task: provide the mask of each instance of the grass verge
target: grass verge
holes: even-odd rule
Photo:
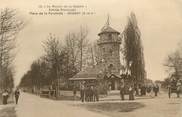
[[[131,112],[138,109],[145,107],[145,105],[141,103],[137,102],[106,102],[102,103],[90,103],[78,105],[85,108],[87,109],[87,110],[96,112],[111,116],[112,117],[120,117],[121,115],[121,113]]]
[[[15,107],[11,106],[12,107],[5,107],[4,109],[0,110],[0,117],[16,117],[16,114]]]

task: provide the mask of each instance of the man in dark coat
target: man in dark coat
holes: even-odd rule
[[[80,97],[82,102],[84,102],[85,94],[85,87],[83,83],[82,83],[80,87]]]
[[[74,100],[76,100],[76,93],[77,91],[75,85],[73,88],[73,92]]]
[[[94,87],[92,85],[90,88],[90,101],[93,102],[94,100],[93,101],[94,95]]]
[[[134,100],[134,87],[131,85],[129,88],[129,100]]]
[[[144,85],[142,85],[141,90],[141,96],[146,95],[146,86]]]
[[[125,94],[124,89],[124,80],[121,80],[120,90],[120,94],[121,100],[124,100],[124,92]]]
[[[134,89],[136,93],[136,94],[134,95],[139,96],[139,88],[137,84],[135,84],[134,87]]]
[[[85,101],[88,102],[90,101],[90,88],[91,87],[87,86],[85,88]]]
[[[154,85],[153,90],[155,94],[155,96],[157,96],[159,89],[158,85],[156,83],[155,86]]]
[[[93,101],[99,101],[99,91],[98,86],[94,86],[93,93],[94,91]]]
[[[18,104],[19,94],[20,96],[20,92],[17,88],[15,91],[15,98],[16,104]]]

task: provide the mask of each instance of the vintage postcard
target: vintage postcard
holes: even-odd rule
[[[182,117],[182,19],[182,0],[99,0],[15,0],[11,1],[5,0],[0,0],[0,117],[92,117],[170,117]]]

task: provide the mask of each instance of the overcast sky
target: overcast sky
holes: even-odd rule
[[[68,0],[12,0],[11,2],[8,0],[0,0],[0,8],[9,7],[18,9],[20,15],[27,23],[26,27],[19,33],[18,38],[18,53],[15,61],[16,79],[16,85],[20,80],[20,79],[24,73],[26,73],[29,68],[31,63],[43,54],[41,42],[46,39],[46,38],[49,33],[53,33],[60,37],[60,39],[64,39],[65,35],[70,31],[74,31],[79,29],[80,25],[87,26],[89,30],[88,39],[93,40],[99,39],[97,35],[102,27],[106,23],[107,15],[109,12],[111,19],[110,23],[113,28],[120,32],[122,32],[125,26],[129,15],[132,10],[135,13],[137,18],[139,27],[141,31],[142,37],[141,35],[144,48],[144,53],[146,65],[147,74],[148,78],[155,80],[159,79],[160,80],[164,79],[166,76],[165,70],[162,64],[163,64],[166,56],[170,53],[176,49],[177,45],[182,39],[182,0],[111,0]],[[60,16],[33,16],[28,13],[34,10],[38,10],[38,5],[71,5],[69,4],[82,5],[86,5],[89,10],[96,13],[94,15],[84,16],[79,15],[77,16],[66,16],[68,15]]]

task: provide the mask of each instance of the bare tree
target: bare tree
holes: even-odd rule
[[[29,71],[24,75],[20,84],[22,86],[26,86],[26,84],[31,87],[33,87],[35,83],[30,83],[33,82],[42,82],[42,85],[50,85],[54,86],[57,90],[60,89],[59,84],[60,86],[60,82],[64,84],[68,81],[68,78],[72,77],[82,69],[82,68],[85,64],[85,59],[88,54],[93,56],[93,52],[87,46],[88,45],[87,34],[88,32],[86,28],[82,28],[78,31],[80,32],[74,32],[70,33],[69,32],[64,41],[65,41],[65,45],[63,45],[59,39],[59,38],[52,34],[49,34],[47,39],[43,42],[43,46],[45,54],[41,57],[41,64],[39,65],[36,61],[36,64],[32,63],[32,65],[37,66],[35,67],[31,67],[30,71]],[[35,70],[35,68],[37,69],[40,67],[40,73]],[[43,77],[46,81],[44,84],[42,81]],[[46,72],[45,75],[40,75],[43,73],[41,72]],[[35,77],[38,76],[36,79],[32,77],[34,75]],[[89,52],[89,53],[86,52],[90,51]]]
[[[71,60],[73,65],[76,66],[78,66],[80,72],[82,69],[82,68],[85,63],[84,64],[85,56],[86,52],[88,48],[87,47],[89,42],[88,41],[87,37],[88,33],[88,29],[87,28],[83,28],[81,25],[79,32],[76,32],[68,33],[66,37],[66,47],[70,55]]]
[[[165,61],[164,66],[166,66],[167,70],[166,68],[166,71],[169,75],[169,77],[173,77],[173,76],[178,79],[179,78],[182,71],[182,66],[181,68],[182,62],[182,57],[180,53],[181,53],[181,49],[179,48],[177,48],[179,49],[174,52],[168,55]]]
[[[67,74],[68,70],[68,56],[67,51],[63,45],[62,46],[60,39],[55,36],[51,34],[50,34],[47,39],[47,40],[43,42],[43,45],[45,53],[45,60],[46,60],[49,67],[49,70],[50,76],[49,76],[51,80],[50,80],[51,82],[49,83],[56,83],[57,85],[57,89],[60,89],[60,82],[65,80],[67,78],[65,78]],[[59,94],[58,92],[58,94],[57,97]]]
[[[24,24],[23,19],[22,21],[19,17],[18,19],[17,11],[13,9],[5,8],[6,9],[2,9],[0,13],[0,74],[1,80],[5,78],[7,75],[7,73],[13,73],[11,72],[6,72],[8,71],[12,68],[13,64],[13,61],[15,57],[15,52],[14,52],[16,45],[16,41],[17,35],[22,28],[23,28]]]
[[[87,59],[88,62],[87,62],[89,66],[93,66],[98,64],[101,63],[100,57],[99,54],[98,46],[96,41],[92,43],[90,43],[87,45],[87,49],[86,53]]]
[[[53,78],[58,79],[59,63],[59,57],[61,53],[61,45],[59,40],[54,35],[50,34],[47,39],[47,40],[43,42],[43,45],[45,53],[45,59],[49,65],[51,72],[53,72],[52,75]]]
[[[88,44],[87,36],[88,34],[88,29],[87,28],[83,28],[81,25],[80,30],[78,34],[78,38],[79,36],[78,41],[78,47],[80,51],[80,72],[82,70],[83,64],[83,57],[85,49]]]
[[[75,66],[76,66],[78,59],[79,48],[78,47],[78,37],[76,33],[68,33],[68,35],[66,35],[66,47],[68,52],[70,56],[69,55],[70,61],[74,67]]]
[[[94,64],[98,64],[101,63],[100,57],[99,53],[100,55],[99,50],[97,43],[98,42],[94,42],[92,46],[93,53],[94,63]]]

